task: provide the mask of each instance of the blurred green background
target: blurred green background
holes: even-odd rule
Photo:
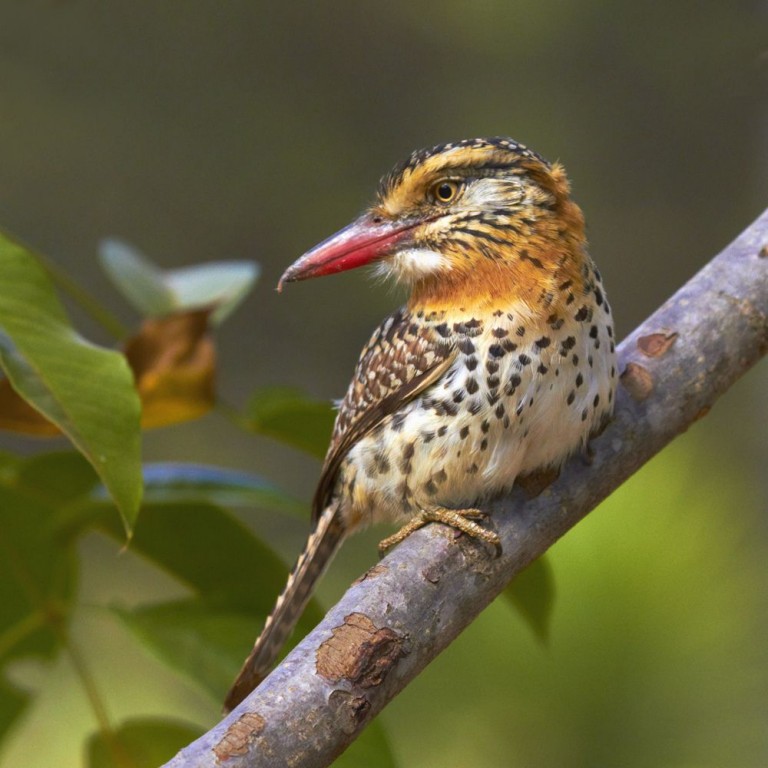
[[[371,198],[379,176],[413,148],[469,136],[510,135],[566,165],[587,218],[592,249],[611,296],[622,337],[762,211],[768,203],[768,4],[754,0],[634,3],[627,0],[338,3],[216,1],[33,1],[0,5],[0,224],[50,257],[130,324],[137,321],[97,267],[96,246],[105,235],[129,240],[166,268],[217,259],[255,258],[264,267],[260,285],[219,334],[219,389],[226,400],[240,405],[255,386],[289,383],[325,399],[342,395],[361,345],[399,296],[356,273],[273,291],[282,270],[307,248],[348,222]],[[764,363],[737,385],[715,409],[552,550],[558,594],[549,647],[541,647],[505,603],[492,606],[381,718],[401,766],[676,766],[763,766],[768,764],[768,583],[764,566],[768,536],[768,371]],[[217,706],[161,668],[109,619],[86,612],[77,626],[116,719],[139,713],[171,714],[204,725],[215,721]],[[310,496],[319,467],[309,458],[234,430],[215,413],[200,421],[146,434],[146,459],[193,460],[261,472],[303,499]],[[27,684],[45,684],[45,692],[0,753],[0,765],[80,766],[82,734],[95,727],[63,661],[48,671],[31,665],[16,672]],[[85,601],[147,599],[143,563],[94,536],[83,544]],[[320,592],[327,602],[374,559],[377,531],[349,543]],[[300,521],[259,519],[289,561],[296,555],[306,532]],[[42,445],[0,434],[0,448],[31,453]],[[75,309],[74,318],[87,336],[105,343],[109,340]],[[177,588],[152,582],[159,600]]]

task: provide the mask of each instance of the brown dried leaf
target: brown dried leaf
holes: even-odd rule
[[[30,405],[13,389],[7,379],[1,379],[0,384],[0,429],[6,430],[38,437],[50,437],[60,435],[60,431],[56,426]]]
[[[200,417],[213,407],[215,400],[215,349],[208,331],[209,309],[179,313],[161,318],[146,320],[138,333],[125,344],[125,355],[133,371],[142,403],[142,428],[149,428],[169,425]]]

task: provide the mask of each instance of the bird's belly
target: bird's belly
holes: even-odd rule
[[[339,479],[345,490],[347,522],[352,526],[406,519],[422,509],[438,506],[466,508],[511,487],[519,474],[561,464],[571,453],[582,447],[610,408],[612,383],[604,359],[599,360],[599,369],[577,378],[580,367],[571,364],[572,353],[580,351],[587,360],[587,339],[565,355],[560,349],[524,351],[497,359],[477,355],[483,364],[470,367],[462,357],[440,382],[384,421],[352,448],[341,468]]]

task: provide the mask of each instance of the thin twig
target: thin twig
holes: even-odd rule
[[[496,559],[478,543],[456,536],[444,526],[433,525],[415,533],[354,584],[320,624],[239,707],[214,728],[166,763],[167,768],[254,768],[258,766],[316,768],[328,765],[349,745],[371,719],[439,653],[498,595],[508,582],[675,437],[708,412],[715,400],[768,351],[768,210],[619,346],[621,378],[615,419],[593,444],[595,455],[590,467],[576,458],[567,465],[559,479],[533,500],[519,490],[487,507],[503,545],[503,554]]]

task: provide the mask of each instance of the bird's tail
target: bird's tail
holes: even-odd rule
[[[224,711],[229,712],[257,687],[270,671],[282,647],[294,628],[312,594],[315,585],[326,569],[339,547],[344,536],[344,527],[339,517],[336,505],[331,505],[321,514],[313,531],[270,615],[225,699]]]

